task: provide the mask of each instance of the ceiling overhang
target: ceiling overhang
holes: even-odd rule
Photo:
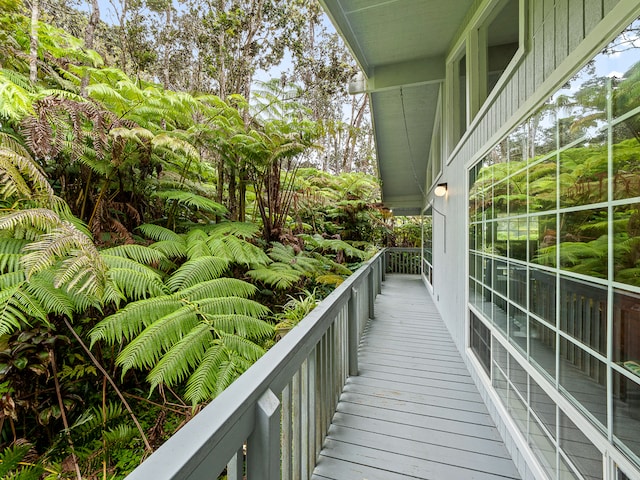
[[[474,0],[457,0],[453,2],[438,0],[319,0],[361,68],[362,77],[354,79],[349,85],[350,93],[369,93],[376,145],[378,168],[382,183],[382,201],[397,215],[419,215],[425,204],[426,174],[433,130],[436,124],[437,104],[446,68],[445,57]]]

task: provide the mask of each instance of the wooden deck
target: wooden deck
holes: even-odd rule
[[[516,479],[520,477],[452,340],[419,276],[409,275],[388,275],[375,304],[375,319],[369,322],[359,349],[359,376],[350,378],[344,390],[313,476],[313,480],[391,480],[402,479],[461,480]]]

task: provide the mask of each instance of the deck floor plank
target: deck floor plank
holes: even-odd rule
[[[314,473],[313,480],[475,479],[480,480],[519,479],[519,475],[453,342],[432,301],[417,275],[388,275],[375,304],[375,318],[368,323],[359,349],[359,375],[348,379]]]

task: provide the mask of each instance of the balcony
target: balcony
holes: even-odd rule
[[[469,374],[419,275],[386,273],[387,266],[394,268],[394,251],[382,251],[364,265],[244,374],[130,475],[128,479],[210,479],[226,473],[228,480],[255,479],[366,479],[370,480],[466,478],[487,479],[520,478]],[[410,256],[417,256],[419,265],[419,249]]]

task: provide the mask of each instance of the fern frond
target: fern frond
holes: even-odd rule
[[[247,339],[258,340],[272,336],[274,333],[274,328],[270,323],[252,316],[244,315],[216,315],[207,317],[215,330],[231,334],[235,334]]]
[[[180,268],[173,273],[171,277],[167,282],[167,286],[173,291],[175,291],[193,286],[193,285],[220,277],[226,270],[229,262],[224,258],[212,256],[202,256],[185,262]]]
[[[31,278],[27,285],[25,286],[25,290],[38,300],[39,304],[43,307],[44,311],[67,316],[71,319],[75,308],[74,302],[64,290],[55,287],[53,283],[53,273],[50,275],[39,275]]]
[[[174,295],[193,301],[214,297],[238,297],[247,298],[253,295],[257,292],[257,287],[240,279],[226,278],[219,278],[200,283],[175,293]]]
[[[251,362],[254,362],[260,358],[265,352],[263,348],[249,340],[238,335],[230,334],[223,332],[218,332],[220,339],[224,344],[227,349],[240,355]]]
[[[199,321],[198,306],[194,304],[187,304],[182,307],[157,320],[148,326],[121,351],[116,360],[116,364],[122,368],[123,375],[131,368],[151,369],[167,351],[190,331],[198,325]]]
[[[157,320],[175,311],[184,305],[184,302],[174,296],[166,295],[165,296],[146,299],[133,302],[120,309],[115,313],[107,317],[98,323],[90,332],[91,346],[98,340],[105,340],[111,344],[121,342],[123,338],[128,341],[138,334],[146,327],[150,325]]]
[[[151,224],[142,224],[136,228],[141,231],[144,235],[154,240],[160,241],[184,242],[184,237],[167,228],[163,227],[159,225]]]
[[[253,266],[265,265],[272,262],[263,250],[243,239],[228,235],[220,238],[213,236],[207,240],[207,244],[212,252],[219,256],[226,258],[230,262],[235,263],[240,265]]]
[[[228,213],[226,207],[210,199],[194,193],[180,190],[165,190],[154,192],[152,196],[169,201],[173,201],[185,206],[212,213],[219,215],[223,215]]]
[[[208,348],[210,347],[214,338],[209,324],[203,322],[194,328],[176,343],[170,349],[153,368],[148,375],[147,379],[151,384],[152,389],[162,383],[173,385],[186,379],[189,375],[199,364]]]
[[[229,352],[226,349],[218,340],[206,351],[204,356],[200,361],[199,365],[188,379],[185,392],[185,398],[194,404],[214,398],[220,392],[227,386],[223,384],[219,385],[218,381],[224,365],[229,364],[230,360]]]
[[[47,232],[61,225],[62,221],[58,214],[49,209],[41,208],[34,208],[15,211],[0,217],[0,230],[4,229],[9,230],[19,227],[28,229],[34,228],[42,232]]]
[[[269,265],[250,270],[246,273],[255,280],[271,286],[277,289],[284,290],[289,288],[299,281],[303,278],[303,274],[291,268],[288,264],[284,264],[280,262],[275,262]]]
[[[112,267],[107,271],[108,278],[124,295],[126,299],[138,300],[147,298],[160,296],[166,294],[166,289],[161,277],[158,273],[151,269],[136,263],[137,267],[129,268]]]
[[[250,316],[258,318],[268,315],[269,308],[253,300],[237,297],[219,297],[217,298],[208,298],[200,300],[195,303],[197,305],[199,313],[206,315],[208,319],[212,315],[237,315]]]
[[[101,254],[105,256],[126,258],[139,263],[149,265],[159,263],[166,260],[166,256],[156,249],[141,245],[135,244],[126,244],[101,250]]]
[[[212,237],[220,237],[230,235],[246,239],[249,238],[254,238],[258,235],[260,230],[257,224],[245,222],[221,222],[208,227],[207,230]]]

